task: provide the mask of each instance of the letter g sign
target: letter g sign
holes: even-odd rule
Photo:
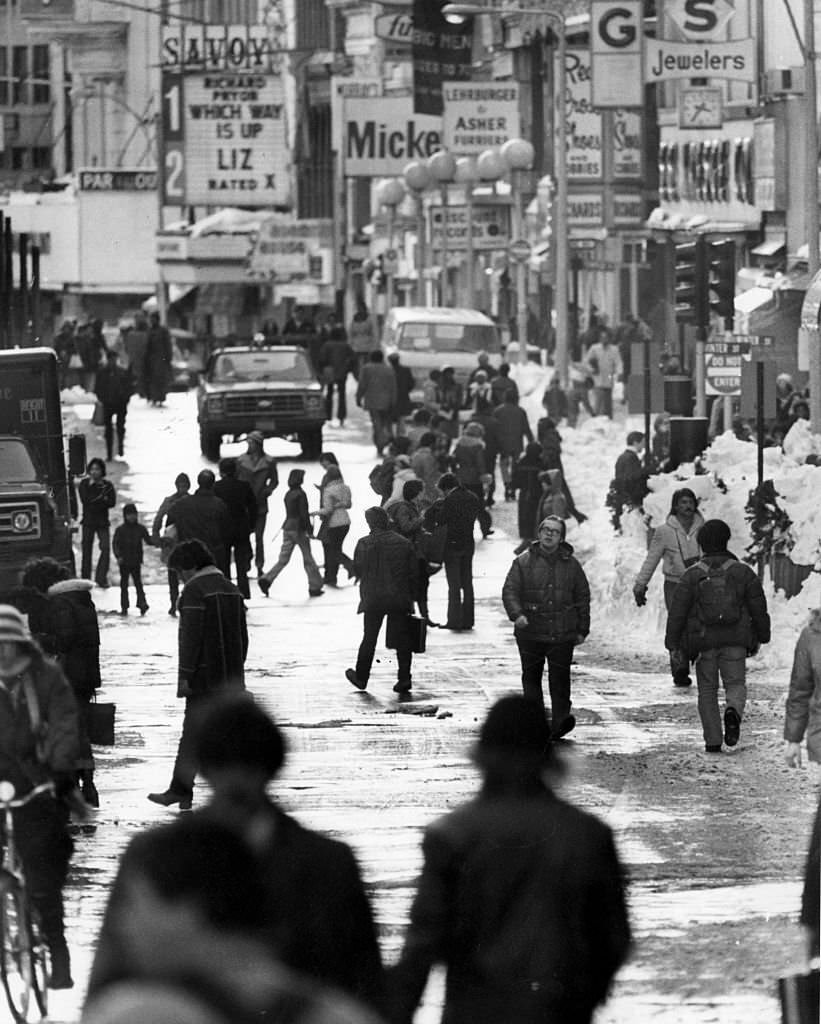
[[[643,56],[644,44],[642,0],[591,0],[591,60],[593,105],[599,107],[641,107],[643,103]]]
[[[635,21],[635,11],[622,6],[614,6],[604,12],[597,24],[597,31],[602,41],[610,49],[622,49],[631,45],[637,38],[638,30]]]

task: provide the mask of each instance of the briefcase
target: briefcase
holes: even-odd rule
[[[86,718],[90,742],[94,745],[114,745],[115,704],[92,701],[87,707],[87,714]]]
[[[426,638],[427,624],[426,619],[410,614],[405,617],[403,625],[410,638],[410,646],[412,653],[424,653],[426,649]],[[396,617],[389,617],[386,632],[386,647],[390,649],[397,649],[399,636],[398,632],[399,626]]]

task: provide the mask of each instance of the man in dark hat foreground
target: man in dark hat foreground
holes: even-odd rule
[[[448,971],[443,1019],[450,1024],[498,1024],[501,1020],[523,1024],[589,1024],[596,1007],[605,1000],[612,980],[627,955],[630,942],[623,877],[610,829],[596,818],[567,804],[553,793],[548,780],[558,769],[546,717],[539,702],[520,696],[506,696],[493,705],[482,728],[472,755],[484,778],[479,796],[429,825],[423,841],[424,864],[401,957],[389,975],[390,1020],[396,1024],[410,1024],[433,965],[442,962]]]

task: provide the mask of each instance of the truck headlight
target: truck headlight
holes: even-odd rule
[[[322,400],[321,396],[313,395],[308,395],[306,398],[306,412],[313,414],[317,414],[320,412],[322,404]]]
[[[33,521],[31,513],[27,511],[18,511],[12,515],[12,527],[14,532],[21,533],[31,532],[33,525]]]
[[[209,396],[207,400],[207,409],[209,413],[218,415],[223,412],[223,395],[217,395],[215,396]]]

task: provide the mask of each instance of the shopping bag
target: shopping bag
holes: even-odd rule
[[[409,614],[403,620],[396,616],[389,616],[386,631],[386,647],[390,649],[397,649],[401,630],[410,636],[410,648],[413,653],[424,653],[426,649],[426,639],[427,623],[424,618]]]
[[[430,531],[424,530],[420,539],[420,552],[423,558],[429,563],[441,565],[444,560],[447,537],[447,525],[443,524],[434,527]]]
[[[114,745],[115,704],[92,701],[87,707],[87,725],[90,742],[94,745]]]
[[[97,426],[103,426],[105,421],[103,405],[101,401],[97,400],[94,407],[92,418],[92,425]]]
[[[819,969],[815,968],[806,972],[789,975],[778,979],[778,989],[782,1014],[782,1024],[817,1024],[819,1017]]]

